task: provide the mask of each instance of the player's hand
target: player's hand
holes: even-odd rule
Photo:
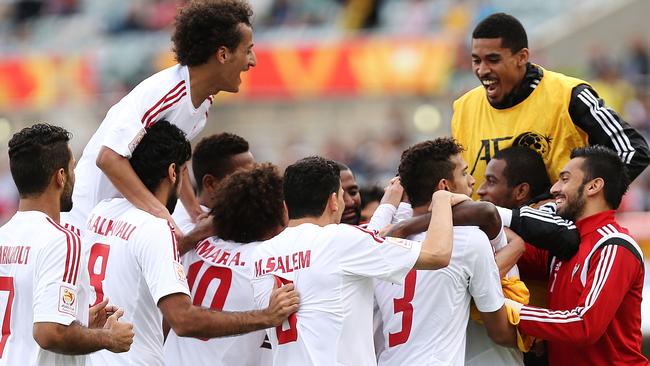
[[[391,204],[397,208],[401,201],[404,194],[404,189],[402,185],[401,186],[401,181],[399,177],[395,177],[390,180],[388,185],[384,189],[384,194],[380,202],[382,204],[386,203]]]
[[[213,217],[208,213],[203,212],[198,218],[197,222],[195,226],[190,233],[191,235],[197,242],[212,236],[217,235],[214,228],[213,221]]]
[[[197,206],[193,207],[189,210],[187,210],[188,214],[193,222],[195,223],[199,223],[202,218],[205,218],[208,213],[204,212],[201,208],[200,205],[195,205]]]
[[[110,342],[110,346],[106,348],[110,351],[115,353],[128,352],[132,343],[134,335],[133,326],[131,323],[119,322],[119,318],[123,316],[123,309],[119,309],[108,318],[103,328],[109,331]]]
[[[176,236],[177,242],[181,241],[184,235],[174,220],[169,212],[166,207],[161,204],[161,205],[154,210],[156,212],[149,212],[153,215],[157,217],[162,218],[168,221],[174,229],[174,235]]]
[[[431,203],[428,210],[431,211],[434,201],[439,200],[448,200],[451,206],[454,206],[460,203],[471,199],[468,195],[454,193],[444,190],[438,190],[433,193]]]
[[[108,305],[109,300],[106,296],[103,301],[89,308],[89,313],[88,328],[103,328],[106,322],[108,317],[109,317],[118,310],[118,307],[114,305]]]
[[[265,311],[269,317],[269,324],[272,326],[279,326],[292,314],[298,311],[300,301],[298,292],[295,290],[294,285],[290,283],[278,288],[275,284],[271,295],[269,305]]]

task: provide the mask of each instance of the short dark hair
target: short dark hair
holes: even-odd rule
[[[129,161],[136,174],[144,184],[151,192],[155,191],[159,184],[167,175],[169,164],[176,163],[176,173],[179,174],[181,166],[191,158],[191,147],[189,141],[185,138],[185,133],[176,126],[162,119],[147,129],[144,136],[133,152]]]
[[[338,193],[340,186],[340,170],[335,162],[318,156],[311,156],[300,160],[286,168],[284,175],[283,191],[290,219],[297,219],[305,217],[318,217],[323,214],[326,207],[329,196],[333,193]]]
[[[269,234],[273,233],[276,229],[284,226],[284,211],[282,178],[275,166],[269,163],[258,165],[251,170],[237,171],[220,182],[218,189],[214,197],[214,207],[212,211],[214,228],[218,236],[222,239],[242,243],[246,243],[268,239]]]
[[[514,17],[505,13],[495,13],[482,20],[475,28],[472,34],[473,39],[490,39],[501,38],[501,48],[509,48],[513,54],[528,46],[527,34],[522,24]]]
[[[573,149],[570,156],[572,158],[584,158],[582,165],[582,169],[585,175],[583,181],[585,183],[596,178],[602,178],[604,182],[604,191],[605,199],[610,208],[615,209],[619,207],[623,196],[629,188],[630,181],[626,166],[617,154],[609,148],[599,145],[594,145]]]
[[[351,169],[347,165],[343,163],[338,161],[334,161],[338,167],[340,171],[351,171]]]
[[[453,174],[454,164],[450,159],[453,155],[461,153],[464,149],[452,138],[437,138],[439,139],[424,141],[410,147],[402,153],[399,168],[399,175],[405,191],[414,207],[422,205],[430,201],[432,195],[441,179],[451,179]]]
[[[181,65],[196,66],[206,63],[219,47],[224,46],[231,50],[235,50],[241,41],[242,34],[239,25],[244,24],[251,27],[252,8],[247,2],[239,0],[196,0],[190,2],[184,7],[180,9],[176,17],[175,28],[172,36],[173,48],[177,60]]]
[[[503,173],[507,181],[507,185],[511,188],[523,183],[527,183],[530,187],[530,199],[548,193],[550,189],[551,185],[542,156],[534,150],[525,146],[512,146],[499,151],[493,156],[493,159],[505,160],[506,166]]]
[[[203,178],[206,174],[210,174],[218,179],[222,179],[235,171],[234,167],[231,162],[231,157],[238,154],[244,153],[249,151],[249,143],[243,138],[237,135],[228,133],[222,133],[209,136],[202,139],[195,147],[192,157],[192,166],[193,174],[197,184],[199,193],[202,191],[202,182]]]
[[[376,185],[368,186],[361,187],[359,191],[361,198],[361,202],[360,209],[364,209],[369,203],[375,201],[380,202],[384,194],[384,190],[380,187]]]
[[[35,124],[14,134],[8,143],[8,153],[11,173],[21,198],[44,192],[48,186],[53,175],[56,171],[62,168],[68,173],[68,166],[72,157],[69,148],[68,143],[72,136],[68,131],[61,127],[48,124]]]

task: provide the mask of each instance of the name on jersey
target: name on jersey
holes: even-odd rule
[[[218,248],[214,245],[208,240],[204,240],[204,241],[197,245],[195,248],[196,253],[203,259],[212,263],[220,265],[233,266],[244,266],[246,262],[240,261],[240,254],[241,253],[237,252],[233,255],[229,252],[220,248]]]
[[[103,236],[115,236],[127,241],[136,228],[136,226],[124,221],[114,221],[111,219],[107,219],[97,215],[98,216],[93,215],[88,222],[88,230]]]
[[[0,265],[5,264],[17,264],[26,265],[28,262],[28,257],[31,246],[0,246]]]
[[[276,257],[271,257],[259,260],[255,264],[255,276],[257,277],[272,272],[289,273],[298,270],[310,267],[311,250],[304,251],[301,251],[288,255]]]

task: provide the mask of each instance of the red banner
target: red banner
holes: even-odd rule
[[[273,98],[291,98],[369,96],[437,94],[445,90],[454,60],[456,47],[454,43],[437,39],[406,39],[368,38],[302,46],[292,45],[258,45],[254,48],[257,58],[257,66],[242,75],[243,83],[238,94],[227,98]],[[174,63],[172,54],[162,54],[158,64],[161,69]]]
[[[11,109],[30,108],[39,109],[67,103],[71,101],[82,102],[95,98],[97,88],[95,71],[92,67],[91,57],[85,56],[72,56],[68,55],[64,57],[48,55],[38,55],[34,56],[14,57],[0,60],[0,109]]]

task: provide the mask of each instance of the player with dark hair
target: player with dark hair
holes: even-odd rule
[[[203,138],[195,147],[192,156],[192,170],[197,185],[198,201],[203,212],[207,213],[214,207],[213,200],[220,182],[229,175],[238,170],[251,167],[255,162],[254,158],[249,149],[249,143],[243,138],[237,135],[229,133],[220,133]],[[174,220],[184,234],[188,234],[197,225],[179,200],[172,215]]]
[[[253,254],[254,266],[253,284],[256,305],[261,308],[266,306],[268,295],[275,285],[280,286],[293,283],[300,292],[303,300],[299,311],[290,317],[287,324],[266,331],[273,346],[274,364],[291,366],[312,364],[325,365],[370,365],[376,362],[372,344],[373,278],[401,283],[410,269],[436,269],[445,267],[449,262],[451,250],[451,205],[469,197],[441,191],[433,195],[431,206],[436,218],[430,221],[428,234],[422,243],[392,238],[382,239],[356,226],[339,224],[345,206],[339,168],[335,162],[318,157],[309,157],[292,164],[285,170],[283,190],[289,217],[288,227],[278,235],[258,246]]]
[[[382,317],[384,345],[378,356],[378,365],[426,364],[432,360],[446,364],[463,364],[465,360],[465,336],[471,300],[475,302],[490,337],[502,345],[514,346],[501,286],[499,271],[494,256],[494,250],[487,236],[475,226],[454,226],[454,243],[449,266],[438,271],[410,271],[403,286],[377,281],[375,285],[375,297]],[[416,144],[403,151],[399,168],[399,177],[412,205],[412,217],[427,214],[431,193],[442,190],[471,195],[474,180],[467,172],[467,164],[461,157],[462,148],[452,138],[439,138]],[[413,240],[422,240],[423,232],[408,237]]]
[[[489,16],[478,24],[472,34],[472,59],[473,71],[482,84],[455,101],[451,128],[452,134],[466,149],[462,156],[470,165],[470,173],[476,177],[478,185],[482,185],[486,166],[498,151],[510,146],[528,146],[542,155],[550,179],[557,179],[559,172],[569,159],[570,151],[575,148],[592,144],[604,145],[613,149],[625,163],[631,179],[636,178],[650,162],[650,154],[647,143],[642,136],[614,111],[610,109],[587,82],[545,69],[529,61],[529,52],[526,32],[520,22],[509,14],[497,13]]]
[[[543,198],[549,197],[549,190],[551,184],[545,169],[544,162],[539,153],[527,147],[519,146],[512,146],[496,153],[487,165],[485,173],[485,180],[479,187],[477,192],[481,200],[489,201],[498,206],[508,208],[516,208],[539,201]]]
[[[132,320],[137,331],[130,351],[117,357],[105,352],[97,352],[91,356],[94,365],[112,365],[129,363],[152,365],[164,365],[162,325],[163,317],[178,336],[207,338],[241,334],[278,325],[299,307],[297,295],[291,288],[273,290],[269,307],[262,311],[226,312],[207,310],[192,304],[185,272],[179,259],[173,227],[165,220],[139,209],[123,197],[100,202],[92,212],[87,225],[84,241],[92,246],[88,267],[97,302],[106,296],[119,303],[124,303],[128,319]],[[176,126],[163,120],[150,127],[130,159],[130,163],[140,180],[145,183],[161,204],[173,209],[179,187],[182,183],[182,167],[190,157],[190,145],[182,131]]]
[[[252,252],[261,242],[274,236],[286,226],[287,217],[283,201],[283,193],[282,178],[279,174],[276,167],[270,164],[261,164],[249,170],[237,171],[227,177],[221,182],[213,200],[214,206],[212,213],[215,230],[219,234],[199,243],[194,251],[189,252],[184,258],[185,268],[188,274],[188,281],[194,304],[215,310],[232,311],[248,311],[254,309],[253,289],[250,283],[253,271]],[[267,350],[260,347],[265,337],[265,331],[258,331],[238,336],[203,341],[199,339],[178,337],[172,330],[165,343],[165,359],[168,365],[188,364],[193,365],[259,365]],[[210,286],[215,280],[219,280],[219,286]]]
[[[71,213],[62,220],[77,228],[85,222],[90,211],[102,199],[119,196],[125,197],[137,207],[156,216],[173,221],[168,210],[140,181],[128,161],[149,127],[164,119],[179,127],[191,139],[199,135],[205,126],[214,95],[221,91],[237,92],[241,83],[240,74],[257,64],[253,50],[253,36],[250,18],[253,13],[250,5],[243,0],[200,0],[189,2],[178,14],[172,39],[174,50],[178,64],[157,73],[143,81],[109,110],[98,130],[90,139],[76,168],[79,183],[74,195],[76,204]],[[191,186],[188,173],[185,169],[182,173],[187,183],[181,187],[180,198],[194,222],[202,212]]]
[[[528,251],[523,255],[531,258],[530,263],[535,263],[538,271],[548,275],[548,309],[529,306],[521,306],[519,328],[522,333],[547,340],[550,365],[649,365],[648,361],[641,352],[641,317],[640,310],[644,276],[643,255],[638,245],[626,229],[620,226],[615,219],[615,212],[630,182],[624,168],[625,164],[615,152],[603,146],[592,146],[573,150],[569,161],[560,173],[560,178],[551,189],[557,205],[557,213],[568,219],[575,220],[581,235],[581,240],[578,253],[569,260],[562,260],[540,251]]]
[[[361,220],[361,197],[358,185],[351,169],[346,165],[340,162],[336,162],[337,166],[339,167],[341,183],[344,191],[344,195],[345,209],[340,222],[353,225],[359,225]]]
[[[70,210],[75,179],[73,168],[75,160],[68,144],[71,135],[63,128],[46,124],[36,124],[13,135],[8,144],[10,170],[20,196],[18,211],[0,230],[0,252],[2,256],[0,267],[0,291],[6,294],[6,301],[0,311],[0,317],[3,321],[0,349],[0,365],[84,365],[88,354],[104,348],[116,353],[128,351],[134,336],[132,324],[118,322],[124,310],[106,306],[107,302],[99,303],[88,312],[89,279],[85,267],[87,256],[77,235],[59,225],[59,212]],[[113,313],[107,319],[107,311]]]
[[[379,205],[383,196],[384,192],[381,187],[375,185],[371,186],[362,187],[358,190],[361,197],[360,214],[360,219],[361,223],[367,223],[370,219],[376,209]]]

